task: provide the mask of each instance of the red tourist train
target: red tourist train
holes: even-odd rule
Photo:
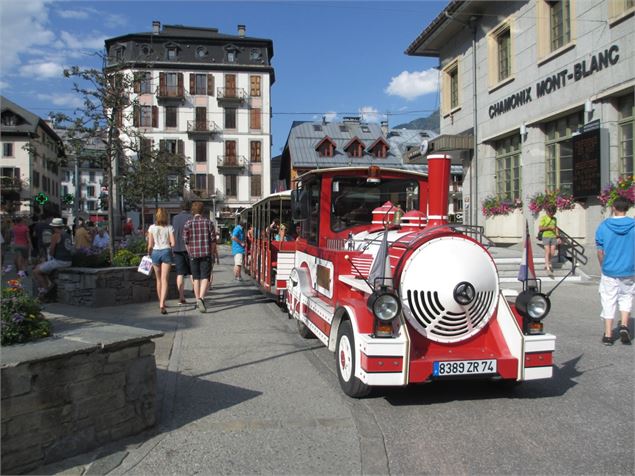
[[[450,378],[483,378],[516,382],[552,377],[555,336],[544,332],[542,320],[549,312],[550,304],[536,280],[526,282],[521,293],[500,289],[497,267],[484,245],[481,227],[449,224],[447,220],[450,159],[447,155],[428,156],[429,175],[392,169],[350,167],[315,170],[301,176],[291,193],[274,195],[256,204],[251,210],[254,238],[249,255],[249,272],[262,289],[283,301],[303,337],[316,337],[335,353],[338,378],[344,392],[351,397],[364,397],[375,386],[401,386]],[[282,225],[299,224],[298,235],[293,241],[276,241],[273,231]]]

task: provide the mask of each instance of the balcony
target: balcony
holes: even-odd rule
[[[244,156],[232,155],[222,155],[218,157],[218,166],[219,172],[226,174],[236,174],[241,172],[244,168],[246,163],[246,159]]]
[[[183,86],[168,85],[165,85],[157,87],[156,92],[157,100],[164,102],[184,102],[185,98],[185,92]]]
[[[189,137],[206,137],[221,133],[221,131],[217,124],[212,121],[201,121],[191,120],[187,122],[187,132]]]
[[[242,88],[217,88],[217,98],[219,106],[224,107],[235,107],[239,106],[246,101],[247,97],[246,91]]]

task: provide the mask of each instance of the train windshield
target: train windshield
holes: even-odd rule
[[[388,201],[401,208],[404,212],[420,209],[419,186],[418,181],[413,179],[383,179],[377,183],[368,182],[366,178],[347,177],[334,179],[332,185],[331,216],[331,230],[338,232],[355,226],[371,224],[372,220],[372,211]]]

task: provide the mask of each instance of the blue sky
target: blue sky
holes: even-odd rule
[[[388,120],[391,126],[429,115],[438,105],[437,58],[408,57],[402,52],[444,7],[446,1],[341,1],[337,2],[309,1],[256,2],[184,1],[102,1],[0,0],[0,86],[1,94],[44,118],[51,111],[71,112],[81,101],[71,90],[71,81],[62,77],[62,70],[70,65],[96,66],[100,64],[92,53],[103,48],[104,39],[133,32],[150,31],[153,19],[168,24],[218,28],[223,33],[236,34],[237,24],[246,24],[248,36],[272,39],[274,44],[273,64],[277,80],[272,89],[273,155],[280,153],[293,121],[318,119],[324,114],[342,116],[362,113],[368,121]]]

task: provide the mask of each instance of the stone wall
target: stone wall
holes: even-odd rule
[[[156,289],[156,280],[153,274],[146,276],[141,273],[137,272],[137,267],[113,267],[111,268],[70,268],[59,270],[56,277],[57,291],[57,301],[61,303],[79,306],[96,307],[109,306],[152,301],[157,300]],[[173,266],[168,281],[168,299],[178,298],[178,292],[176,288],[176,274]]]
[[[115,325],[102,325],[31,343],[3,348],[1,374],[1,474],[23,473],[52,462],[91,450],[104,444],[147,429],[155,424],[156,368],[152,338],[163,334],[140,329]]]

